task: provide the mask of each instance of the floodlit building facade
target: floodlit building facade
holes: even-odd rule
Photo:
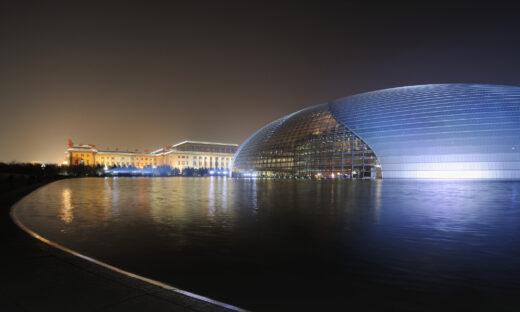
[[[230,170],[233,156],[239,146],[236,144],[228,144],[211,142],[189,141],[184,141],[180,143],[150,152],[106,151],[98,150],[94,145],[88,144],[71,144],[67,150],[67,164],[74,165],[117,167],[134,167],[140,169],[151,167],[166,166],[179,169],[181,173],[184,168],[205,169]]]
[[[235,155],[233,163],[234,172],[264,176],[294,177],[418,178],[435,179],[520,179],[520,87],[476,84],[434,84],[387,89],[355,95],[302,110],[281,118],[265,126],[244,142]]]

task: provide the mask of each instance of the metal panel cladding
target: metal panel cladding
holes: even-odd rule
[[[520,179],[520,87],[476,84],[432,84],[388,89],[360,94],[330,102],[329,107],[332,114],[338,121],[362,139],[375,153],[381,165],[383,178],[428,178],[451,179]]]

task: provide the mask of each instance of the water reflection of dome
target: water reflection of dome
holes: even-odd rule
[[[470,179],[520,179],[520,87],[476,84],[433,84],[387,89],[355,95],[302,110],[281,118],[265,126],[245,141],[237,152],[233,161],[234,171],[269,176],[301,177],[425,178]]]

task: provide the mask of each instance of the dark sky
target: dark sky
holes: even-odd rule
[[[520,85],[520,21],[516,8],[489,1],[488,6],[432,4],[428,5],[396,4],[384,6],[318,2],[311,4],[282,4],[278,2],[174,1],[110,2],[3,1],[0,8],[0,161],[63,161],[67,137],[78,143],[90,143],[102,148],[140,150],[163,147],[185,139],[240,143],[268,122],[302,108],[361,92],[406,85],[453,82],[472,82]]]

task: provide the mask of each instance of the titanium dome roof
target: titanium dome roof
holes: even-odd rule
[[[305,140],[321,140],[321,144],[314,144],[317,154],[309,156],[321,158],[320,165],[326,162],[332,173],[342,168],[341,174],[349,174],[346,164],[350,161],[352,174],[362,160],[365,173],[359,177],[366,177],[369,171],[380,167],[383,178],[434,178],[457,179],[520,179],[520,87],[476,84],[431,84],[387,89],[359,94],[309,108],[282,118],[264,127],[244,142],[237,152],[233,162],[235,171],[264,171],[266,163],[272,162],[269,155],[278,156],[280,149],[273,148],[272,138],[277,137],[277,143],[286,142],[282,149],[285,161],[296,165],[295,159]],[[290,138],[301,125],[293,120],[300,118],[304,122],[310,122],[304,116],[314,109],[330,117],[326,124],[334,126],[336,130],[315,131],[316,135],[302,136],[296,145]],[[345,154],[363,151],[363,156],[352,155],[351,159],[345,159]],[[315,165],[307,163],[307,168],[312,171]],[[269,166],[269,170],[277,171],[276,166]],[[340,153],[342,158],[339,162],[335,160]],[[283,170],[292,170],[286,166]]]

